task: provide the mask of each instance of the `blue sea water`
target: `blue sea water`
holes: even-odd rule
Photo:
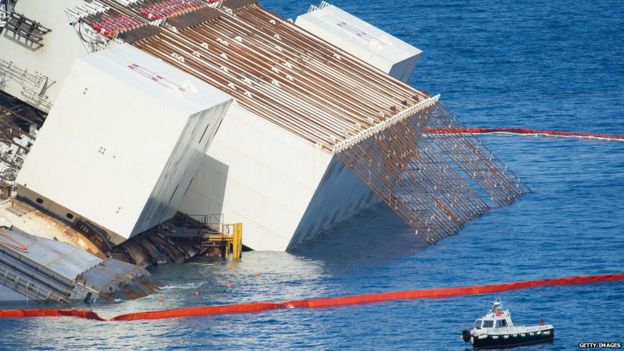
[[[135,301],[93,307],[106,317],[127,312],[199,305],[257,301],[275,301],[424,288],[482,284],[562,276],[624,272],[624,143],[556,138],[489,136],[481,138],[534,189],[512,206],[496,209],[468,225],[460,234],[427,247],[384,206],[375,207],[345,222],[295,253],[249,252],[240,263],[213,261],[159,267],[154,273],[165,285],[160,294]],[[425,53],[410,84],[433,93],[441,93],[444,103],[470,127],[519,127],[624,134],[624,1],[445,1],[370,1],[336,0],[335,4],[422,49]],[[281,310],[254,314],[120,323],[98,322],[70,319],[0,320],[0,349],[158,350],[191,349],[253,350],[257,349],[380,350],[462,350],[467,347],[459,338],[461,330],[486,311],[493,298],[500,298],[511,310],[516,323],[535,323],[541,317],[557,327],[555,343],[520,348],[524,350],[574,350],[581,341],[624,341],[624,283],[607,283],[583,286],[547,287],[496,294],[433,300],[417,300],[315,310]],[[260,3],[286,18],[306,11],[309,0],[265,0]]]

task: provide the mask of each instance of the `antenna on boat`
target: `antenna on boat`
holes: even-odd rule
[[[493,313],[495,313],[499,311],[502,311],[503,309],[502,303],[500,299],[496,299],[493,303],[492,305],[492,309],[491,309]]]

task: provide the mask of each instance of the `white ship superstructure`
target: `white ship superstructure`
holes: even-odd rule
[[[232,100],[228,95],[128,45],[124,44],[81,58],[76,61],[17,178],[18,196],[27,200],[72,223],[86,221],[100,228],[110,243],[118,244],[133,236],[161,224],[175,215],[180,202],[199,166],[199,162],[212,140]]]
[[[310,5],[308,13],[298,16],[295,22],[297,26],[378,69],[403,82],[408,82],[412,75],[416,66],[422,55],[421,50],[395,37],[333,5],[324,1],[318,6]]]
[[[407,85],[422,51],[326,2],[293,21],[281,19],[251,0],[57,0],[19,0],[0,37],[0,61],[1,119],[9,128],[0,137],[8,172],[17,175],[17,200],[5,209],[13,215],[29,204],[36,213],[71,227],[68,244],[87,240],[103,253],[123,256],[133,263],[177,262],[192,256],[189,247],[181,249],[158,231],[175,217],[185,222],[194,215],[223,214],[228,222],[245,223],[244,245],[256,250],[289,250],[381,200],[428,243],[433,243],[459,231],[464,224],[496,205],[508,205],[528,189],[477,138],[448,132],[461,124],[440,102],[440,96],[431,96]],[[5,101],[18,99],[28,112],[22,113]]]
[[[180,209],[188,213],[198,212],[223,213],[228,217],[244,222],[249,230],[245,245],[262,250],[281,250],[292,248],[358,212],[380,201],[376,195],[339,161],[303,138],[297,136],[255,113],[234,107],[225,120],[222,132],[217,135],[214,145],[207,153],[199,172]],[[310,12],[297,18],[295,24],[320,37],[339,48],[397,79],[404,81],[409,80],[422,51],[372,26],[332,5],[324,3],[319,8],[312,6]],[[279,70],[290,71],[292,64],[275,61],[272,70],[280,83]],[[297,80],[309,94],[321,94],[327,90],[317,90]],[[318,74],[309,79],[317,81],[324,79]],[[343,55],[337,50],[334,56]],[[245,142],[239,142],[238,134]],[[357,33],[349,29],[357,28]]]
[[[13,7],[13,0],[1,0],[0,3],[0,31],[3,29],[6,24],[6,22],[12,11]]]
[[[438,103],[438,97],[431,97],[408,86],[346,52],[321,40],[308,32],[268,12],[252,2],[237,3],[240,7],[212,10],[203,22],[185,26],[183,20],[153,36],[137,41],[134,45],[224,90],[237,100],[200,169],[198,181],[192,184],[181,210],[188,213],[221,211],[229,218],[244,222],[247,228],[245,244],[255,249],[274,250],[291,249],[353,214],[381,199],[393,209],[427,241],[431,243],[457,232],[465,222],[478,216],[490,206],[487,202],[508,204],[525,190],[479,143],[459,135],[438,135],[420,139],[426,127],[454,127],[456,119]],[[409,72],[419,53],[414,49],[410,54],[399,55],[394,65],[388,63],[388,71],[407,60],[407,68],[396,72]],[[359,50],[373,52],[379,48],[363,47]],[[467,182],[466,177],[473,179],[479,189]]]

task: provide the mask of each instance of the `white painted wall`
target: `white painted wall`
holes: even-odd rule
[[[13,63],[14,67],[27,70],[31,74],[38,73],[48,78],[41,95],[48,99],[35,100],[27,97],[23,90],[25,85],[28,89],[33,85],[1,71],[0,83],[0,89],[37,107],[47,113],[61,90],[64,80],[68,75],[75,60],[88,54],[75,29],[69,25],[69,20],[64,10],[83,3],[83,0],[21,0],[16,3],[15,11],[31,19],[39,22],[44,26],[53,30],[44,36],[44,46],[34,50],[30,47],[21,44],[12,39],[12,34],[5,30],[0,36],[0,59]]]
[[[306,13],[297,17],[295,24],[335,46],[404,82],[409,80],[421,55],[422,51],[333,5],[329,5],[317,10]]]
[[[69,210],[75,219],[83,218],[123,238],[127,238],[159,224],[173,216],[201,160],[232,100],[230,96],[181,71],[128,45],[121,45],[78,60],[72,69],[63,88],[18,176],[19,194],[36,203],[38,196],[50,202],[42,204],[49,210],[60,209]],[[55,213],[64,218],[67,213]]]
[[[281,250],[292,249],[358,212],[371,206],[380,201],[364,183],[330,154],[319,150],[308,142],[245,110],[237,104],[232,107],[206,156],[181,206],[181,211],[190,214],[212,214],[225,213],[225,222],[244,222],[243,243],[256,250]],[[296,24],[375,67],[402,81],[408,81],[421,54],[420,50],[333,6],[327,7],[298,17]],[[362,37],[353,34],[353,28],[370,35]],[[336,24],[346,22],[350,27],[346,30]]]
[[[242,222],[244,227],[243,243],[256,250],[271,250],[282,251],[287,248],[296,229],[308,206],[327,167],[332,159],[331,155],[317,148],[307,141],[244,109],[235,103],[231,108],[205,158],[180,208],[181,211],[190,214],[212,214],[223,213],[227,223]]]
[[[294,248],[360,211],[380,201],[367,186],[336,158],[235,104],[230,110],[215,140],[206,155],[180,208],[182,212],[193,215],[224,213],[226,222],[243,222],[244,228],[243,243],[256,250],[282,251]]]
[[[320,233],[349,218],[362,210],[370,207],[381,200],[347,167],[340,161],[334,157],[326,171],[305,213],[298,226],[288,247],[290,251],[306,241],[312,239]]]

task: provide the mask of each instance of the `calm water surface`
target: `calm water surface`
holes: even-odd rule
[[[434,287],[469,285],[582,274],[624,272],[624,143],[526,137],[489,136],[482,138],[535,190],[512,206],[495,210],[468,225],[460,234],[427,248],[388,210],[380,205],[357,216],[294,253],[248,252],[241,263],[205,261],[158,268],[154,274],[166,284],[160,294],[135,301],[93,307],[104,315],[175,307],[265,300],[272,301]],[[620,1],[550,1],[541,3],[525,1],[365,1],[337,0],[335,4],[421,48],[425,54],[411,83],[422,90],[442,94],[442,100],[470,126],[506,126],[624,134],[624,3]],[[551,287],[506,293],[439,300],[407,301],[317,310],[285,310],[254,314],[143,322],[109,323],[67,319],[0,320],[0,349],[158,350],[163,349],[321,349],[378,350],[382,349],[463,350],[466,345],[459,339],[460,330],[486,311],[493,298],[500,297],[511,310],[517,323],[533,323],[542,317],[557,327],[555,344],[526,347],[522,350],[571,350],[581,341],[624,341],[624,284],[618,282],[574,287]],[[261,3],[285,17],[294,17],[307,9],[308,1],[265,0]]]

